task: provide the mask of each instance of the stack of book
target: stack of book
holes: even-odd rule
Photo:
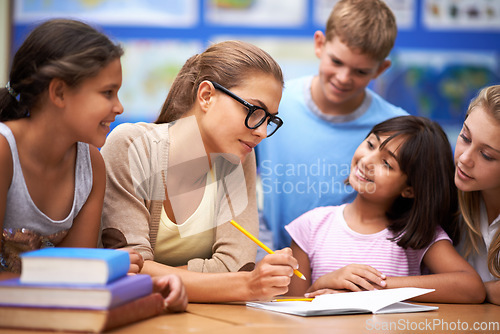
[[[164,309],[164,300],[161,294],[153,292],[153,285],[150,275],[127,275],[130,263],[129,254],[123,251],[106,249],[70,248],[46,248],[21,254],[22,270],[20,278],[0,281],[0,327],[8,328],[50,330],[62,331],[101,332],[161,314]]]

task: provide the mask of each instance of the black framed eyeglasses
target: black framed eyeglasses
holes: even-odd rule
[[[211,81],[215,88],[221,91],[245,106],[249,110],[245,120],[245,126],[250,129],[255,129],[259,127],[267,120],[267,137],[269,137],[275,133],[283,124],[282,119],[270,113],[263,108],[252,104],[248,102],[236,95],[226,88],[219,84],[215,82]]]

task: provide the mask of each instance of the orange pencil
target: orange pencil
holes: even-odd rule
[[[313,298],[283,298],[281,299],[275,299],[271,301],[276,302],[294,301],[307,301],[309,302],[315,299]]]

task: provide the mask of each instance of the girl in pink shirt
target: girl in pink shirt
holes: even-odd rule
[[[305,281],[293,277],[287,294],[313,296],[325,293],[404,287],[433,288],[434,292],[415,298],[420,301],[458,303],[482,303],[485,297],[485,290],[480,277],[470,265],[456,252],[453,246],[459,239],[457,224],[458,210],[457,193],[454,184],[454,167],[451,147],[445,134],[439,124],[422,117],[403,116],[390,119],[375,126],[361,145],[357,148],[351,163],[351,170],[348,181],[358,194],[352,203],[338,206],[316,208],[302,215],[286,227],[292,238],[292,249],[301,271],[309,279]],[[432,274],[423,275],[424,269]]]

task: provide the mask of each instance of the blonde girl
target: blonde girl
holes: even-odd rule
[[[474,100],[470,103],[462,129],[456,143],[455,154],[455,183],[458,189],[459,200],[462,217],[462,227],[465,235],[459,249],[478,272],[484,282],[486,289],[486,300],[492,303],[500,304],[500,145],[500,84],[483,88]]]

